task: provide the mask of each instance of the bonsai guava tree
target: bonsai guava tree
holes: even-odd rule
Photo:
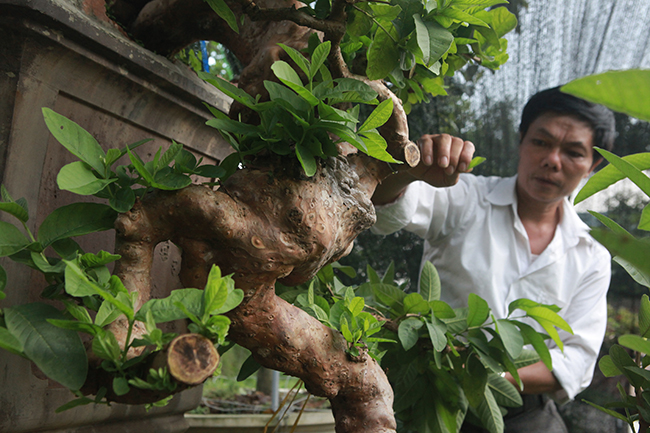
[[[407,295],[393,283],[390,271],[355,289],[343,286],[334,275],[337,260],[351,251],[355,237],[376,221],[371,197],[377,184],[393,171],[418,164],[420,151],[409,139],[406,117],[411,105],[445,93],[443,81],[471,61],[495,69],[507,59],[505,34],[516,26],[516,18],[496,0],[378,1],[319,0],[308,5],[292,1],[112,1],[106,2],[111,15],[136,40],[158,53],[170,56],[193,41],[207,39],[223,43],[245,66],[236,86],[210,74],[200,74],[234,100],[229,114],[212,109],[215,118],[209,121],[236,149],[217,166],[202,165],[177,142],[145,163],[137,154],[138,143],[106,150],[85,130],[49,109],[42,110],[51,134],[80,160],[64,166],[57,177],[59,188],[108,200],[108,204],[79,203],[56,209],[34,234],[27,229],[27,203],[3,188],[0,208],[20,223],[0,222],[0,253],[43,273],[49,283],[42,296],[63,302],[63,312],[46,302],[3,308],[0,320],[0,347],[32,360],[46,375],[72,389],[79,397],[61,409],[88,403],[116,402],[138,404],[158,402],[187,387],[199,384],[215,371],[219,355],[213,343],[225,350],[228,341],[249,348],[256,363],[301,378],[309,392],[330,399],[338,432],[390,432],[396,430],[395,412],[408,430],[456,432],[466,417],[496,433],[503,430],[502,408],[522,403],[517,390],[497,373],[509,371],[518,379],[517,368],[541,359],[551,368],[545,337],[562,346],[556,327],[571,332],[554,307],[523,300],[510,304],[511,318],[494,320],[485,301],[474,295],[465,309],[454,310],[439,300],[440,286],[435,269],[427,265],[421,278],[421,292]],[[181,281],[184,287],[163,299],[149,299],[154,246],[169,239],[182,249]],[[115,252],[83,252],[73,237],[115,228]],[[163,332],[156,324],[187,318],[189,333],[178,336]],[[521,313],[538,321],[549,335],[540,334],[520,320]],[[193,185],[192,174],[216,180]],[[383,359],[391,374],[390,382],[379,362]],[[0,288],[4,288],[6,276],[0,267]],[[538,355],[521,349],[531,343]],[[360,105],[371,106],[362,117]],[[112,274],[106,265],[115,262]]]

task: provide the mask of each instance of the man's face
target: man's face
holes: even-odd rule
[[[588,124],[574,117],[552,113],[544,113],[531,124],[522,140],[519,148],[520,158],[518,169],[518,194],[523,194],[527,198],[544,203],[552,203],[562,199],[570,194],[591,171],[594,167],[593,160],[593,132]]]

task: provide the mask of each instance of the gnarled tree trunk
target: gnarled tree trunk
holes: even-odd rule
[[[274,285],[277,280],[291,286],[307,281],[323,266],[348,254],[357,235],[375,222],[374,208],[370,200],[376,186],[391,170],[388,164],[343,150],[342,145],[340,156],[323,161],[312,178],[301,177],[299,167],[274,162],[256,163],[235,173],[216,191],[203,186],[193,186],[174,192],[156,191],[137,203],[130,212],[120,215],[116,223],[117,236],[116,253],[122,256],[115,269],[127,288],[140,293],[139,305],[148,300],[153,249],[160,241],[171,240],[183,250],[181,280],[185,287],[203,287],[212,264],[220,266],[224,274],[234,273],[235,286],[244,290],[245,297],[241,305],[228,314],[232,322],[229,338],[250,350],[259,364],[301,378],[311,393],[331,399],[337,432],[389,432],[395,430],[392,389],[378,363],[367,355],[353,360],[346,354],[347,343],[339,332],[323,325],[319,321],[274,295]],[[278,42],[300,49],[306,46],[309,35],[316,29],[334,45],[328,61],[334,77],[353,76],[343,63],[338,45],[345,31],[344,2],[333,2],[331,21],[321,22],[290,7],[301,5],[294,1],[269,0],[260,7],[247,0],[227,2],[238,16],[247,15],[238,36],[200,0],[157,0],[151,1],[113,0],[108,2],[113,15],[133,37],[159,53],[170,54],[198,39],[216,40],[227,46],[246,65],[238,85],[251,94],[264,93],[263,80],[274,79],[270,65],[285,55]],[[382,83],[368,82],[378,91],[380,99],[396,99],[394,115],[382,132],[389,144],[388,152],[414,166],[420,155],[414,144],[409,142],[405,115],[399,102]],[[293,21],[280,21],[280,10]]]

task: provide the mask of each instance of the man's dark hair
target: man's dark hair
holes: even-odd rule
[[[558,87],[541,91],[531,97],[524,108],[519,129],[522,139],[526,134],[529,127],[537,118],[546,113],[553,113],[573,116],[589,124],[593,132],[593,146],[604,148],[611,151],[614,145],[614,141],[616,136],[614,115],[610,109],[598,104],[592,103],[560,91]]]

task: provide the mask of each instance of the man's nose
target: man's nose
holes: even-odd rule
[[[556,171],[560,169],[561,165],[561,159],[560,148],[551,148],[545,156],[542,162],[543,167],[547,167],[552,169]]]

